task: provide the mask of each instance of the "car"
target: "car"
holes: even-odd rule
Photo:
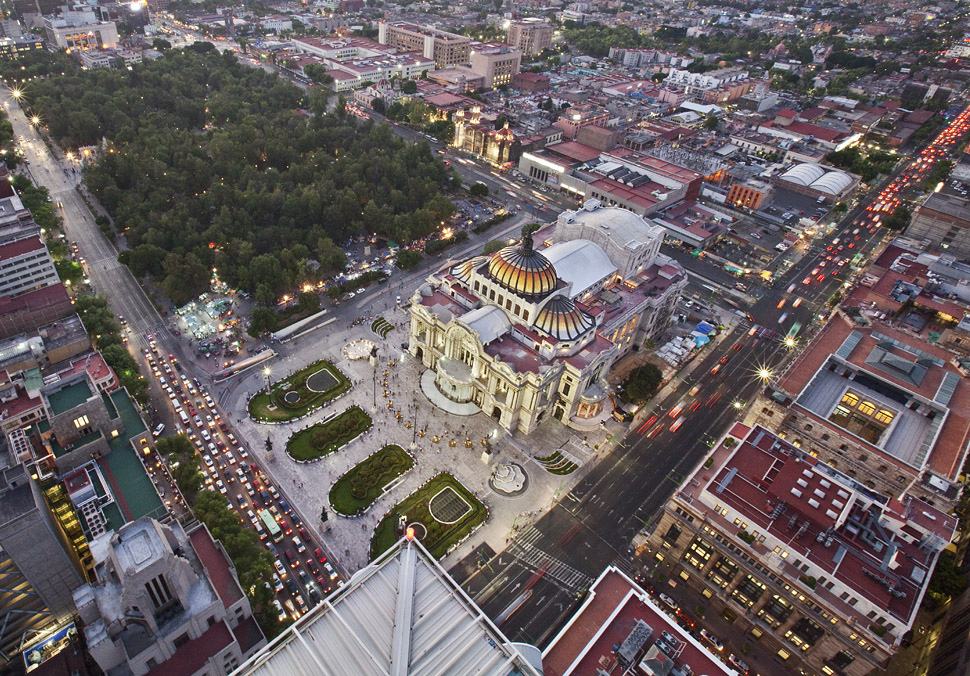
[[[325,562],[323,565],[330,580],[334,580],[338,577],[337,573],[329,562]]]
[[[283,591],[284,587],[282,580],[278,574],[274,573],[273,575],[274,583],[274,591],[278,593],[279,592]]]
[[[314,586],[310,586],[308,593],[312,604],[317,605],[323,600],[318,590]]]
[[[729,356],[724,356],[718,361],[722,364],[724,364],[728,363],[729,359]]]
[[[747,664],[742,660],[732,653],[728,658],[728,662],[737,669],[738,672],[742,674],[749,674],[749,668]]]
[[[696,385],[690,389],[688,393],[688,396],[692,396],[696,395],[700,388],[700,386]]]
[[[320,548],[316,548],[313,553],[317,561],[321,563],[326,563],[327,559]]]
[[[204,455],[203,458],[205,465],[211,468],[215,465],[212,459],[209,455]]]
[[[306,552],[306,547],[302,541],[299,537],[294,536],[292,539],[293,544],[296,548],[296,551],[301,554]]]
[[[702,629],[700,632],[701,639],[707,642],[719,652],[724,651],[724,646],[722,642],[714,635],[706,630],[707,629]]]
[[[286,579],[286,584],[287,588],[291,594],[297,594],[299,590],[298,586],[295,581],[292,577]]]
[[[303,527],[299,527],[298,532],[301,538],[306,542],[310,542],[311,538],[309,532]]]
[[[157,437],[161,435],[165,428],[165,424],[163,423],[159,423],[155,428],[152,433],[154,437]]]
[[[679,611],[679,606],[676,601],[672,598],[665,594],[661,593],[658,597],[660,601],[672,611],[675,612]]]
[[[320,574],[320,568],[318,564],[315,560],[311,558],[306,561],[306,565],[312,573],[315,576]]]
[[[716,375],[719,371],[722,365],[723,364],[717,363],[710,371],[710,375]]]
[[[279,622],[283,622],[287,620],[287,613],[280,601],[276,599],[273,599],[273,604],[277,611],[278,619]]]
[[[284,550],[284,555],[288,562],[291,568],[296,568],[299,564],[299,560],[291,549]]]
[[[274,566],[278,574],[281,579],[285,579],[287,576],[286,569],[280,560],[276,559],[274,562]]]
[[[294,596],[299,607],[302,613],[304,614],[308,612],[309,608],[301,595],[297,593]]]
[[[236,500],[239,506],[239,507],[243,507],[246,505],[246,501],[244,496],[241,492],[236,495]]]
[[[235,436],[231,433],[227,433],[227,439],[232,446],[237,446],[239,442],[238,441]]]

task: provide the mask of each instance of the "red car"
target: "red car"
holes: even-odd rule
[[[320,563],[324,563],[327,561],[326,557],[322,552],[320,548],[316,548],[313,553],[316,558]]]

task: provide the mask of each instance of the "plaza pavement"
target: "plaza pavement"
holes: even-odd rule
[[[489,507],[489,520],[444,561],[446,568],[484,542],[496,551],[504,550],[513,529],[523,530],[568,492],[587,472],[596,456],[608,452],[607,431],[618,432],[619,424],[612,421],[592,432],[577,432],[550,418],[531,435],[509,435],[492,419],[481,413],[471,416],[452,415],[432,405],[418,385],[424,367],[400,348],[408,339],[409,314],[395,305],[389,288],[383,298],[370,305],[396,327],[383,340],[370,329],[371,319],[354,326],[331,324],[285,347],[288,355],[269,362],[274,382],[325,356],[355,383],[350,392],[304,419],[280,425],[257,424],[248,417],[248,398],[266,382],[259,368],[238,376],[219,399],[241,436],[308,527],[320,537],[344,573],[351,574],[368,563],[370,540],[375,526],[387,511],[439,472],[450,472]],[[414,439],[415,467],[365,514],[354,518],[338,517],[332,511],[325,525],[318,519],[334,480],[389,442],[410,450]],[[285,453],[286,442],[291,434],[356,404],[373,416],[373,430],[337,452],[310,464],[298,464]],[[514,497],[496,493],[487,483],[497,463],[517,462],[529,476],[526,491]],[[374,370],[368,360],[350,361],[343,357],[343,346],[360,337],[374,342],[380,350],[376,394],[374,387]],[[531,458],[549,455],[560,448],[583,464],[578,470],[567,476],[552,475]],[[482,461],[483,439],[489,437],[492,452],[487,464]],[[416,418],[417,428],[427,430],[423,439],[404,424]],[[268,454],[264,444],[270,437],[274,451]],[[400,422],[394,416],[398,410],[402,415]]]

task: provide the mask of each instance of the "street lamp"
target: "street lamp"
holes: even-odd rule
[[[744,402],[743,402],[739,400],[735,400],[732,405],[737,410],[742,410],[745,406]]]
[[[788,349],[792,349],[796,346],[797,342],[796,338],[791,335],[787,335],[784,340],[784,344]]]
[[[762,382],[766,384],[771,378],[773,374],[769,368],[765,367],[760,367],[757,372],[757,376]]]
[[[34,125],[38,125],[40,123],[40,119],[38,115],[33,115],[31,119],[31,121]]]
[[[19,99],[23,96],[23,92],[19,89],[13,89],[11,92],[14,98],[19,101]]]
[[[265,367],[263,370],[263,373],[266,380],[266,391],[268,395],[270,392],[270,377],[271,371],[269,367]]]

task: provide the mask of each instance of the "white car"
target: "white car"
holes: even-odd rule
[[[706,630],[707,629],[702,629],[700,633],[701,638],[706,641],[712,646],[719,652],[723,651],[724,647],[723,643],[714,635]]]
[[[204,454],[203,459],[206,465],[211,468],[215,465],[212,459],[209,455],[205,455]]]
[[[286,621],[287,617],[287,613],[278,599],[273,599],[273,604],[277,610],[278,616],[278,621],[282,622]]]
[[[675,612],[679,610],[679,606],[674,599],[665,594],[661,593],[659,596],[660,601],[665,605],[671,610]]]
[[[220,493],[224,495],[227,493],[227,489],[223,481],[221,479],[216,481],[216,485]]]

